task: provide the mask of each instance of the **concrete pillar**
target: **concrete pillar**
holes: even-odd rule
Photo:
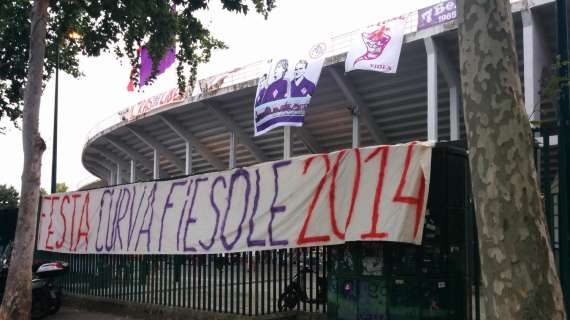
[[[291,131],[291,126],[285,126],[283,127],[284,131],[284,135],[283,146],[284,147],[283,154],[283,159],[290,159],[292,155]]]
[[[427,139],[437,141],[438,139],[438,84],[437,73],[438,69],[437,60],[437,51],[432,38],[425,38],[424,40],[427,56]]]
[[[115,185],[116,181],[116,176],[115,178],[116,172],[115,170],[109,170],[110,175],[109,176],[109,181],[108,183],[110,186]]]
[[[185,174],[188,175],[192,174],[192,150],[192,146],[189,141],[186,141],[185,144]]]
[[[360,145],[360,126],[359,115],[359,111],[357,106],[355,106],[351,109],[352,123],[352,148],[358,148]]]
[[[450,139],[451,141],[460,139],[460,91],[457,84],[453,85],[450,85],[449,89],[450,107],[449,105],[450,111]]]
[[[236,157],[237,139],[237,135],[235,131],[231,131],[230,133],[229,160],[229,169],[234,169],[236,166]]]
[[[548,68],[550,59],[547,47],[544,40],[544,34],[536,16],[529,8],[521,12],[523,28],[523,49],[524,71],[524,92],[525,108],[529,116],[529,120],[534,121],[540,121],[540,94],[542,73],[545,68]]]
[[[122,182],[121,167],[119,163],[117,163],[116,166],[116,184],[118,185],[122,184]]]
[[[136,165],[135,160],[130,160],[130,183],[134,183],[136,180]]]
[[[160,172],[159,174],[160,168],[160,157],[159,153],[157,149],[154,149],[153,152],[153,179],[158,180],[156,179],[160,179]]]

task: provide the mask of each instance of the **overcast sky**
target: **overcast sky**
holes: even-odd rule
[[[252,11],[246,16],[229,13],[221,9],[220,1],[212,0],[209,10],[199,13],[200,18],[216,37],[226,42],[230,49],[215,51],[209,63],[199,67],[198,79],[219,73],[263,59],[270,58],[275,49],[290,46],[304,46],[340,34],[439,2],[439,0],[408,0],[404,1],[380,0],[279,0],[276,7],[267,20]],[[159,77],[155,83],[141,92],[130,92],[126,90],[130,68],[127,61],[120,61],[108,54],[97,58],[81,58],[80,67],[85,75],[79,80],[60,72],[59,97],[58,182],[65,182],[72,190],[97,179],[83,168],[81,161],[82,150],[89,131],[117,112],[143,99],[177,86],[174,66]],[[0,145],[4,151],[1,157],[0,184],[8,184],[20,189],[23,158],[21,131],[2,120],[1,125],[8,127],[7,133],[0,136]],[[42,97],[40,117],[40,131],[47,145],[42,162],[42,187],[50,191],[53,124],[54,92],[53,78],[47,85]]]

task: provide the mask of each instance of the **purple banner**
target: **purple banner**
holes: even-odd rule
[[[300,54],[284,55],[276,59],[271,59],[266,62],[265,72],[260,76],[254,104],[254,136],[259,136],[278,126],[295,126],[299,127],[303,125],[306,111],[316,88],[324,61],[324,54],[326,50],[326,43],[319,43],[307,52]]]
[[[143,47],[141,51],[140,60],[141,64],[140,69],[140,74],[139,87],[143,87],[149,79],[152,72],[153,62],[150,56],[146,47]],[[170,48],[164,55],[160,61],[157,70],[157,76],[161,74],[169,67],[175,62],[176,57],[176,53],[174,48]]]
[[[456,19],[457,15],[457,11],[456,0],[447,0],[431,6],[418,10],[418,20],[417,29],[422,30],[433,26],[451,21]]]

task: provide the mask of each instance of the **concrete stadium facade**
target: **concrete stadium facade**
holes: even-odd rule
[[[361,146],[406,142],[414,140],[458,140],[465,136],[462,122],[457,25],[456,20],[417,31],[417,11],[408,15],[405,36],[397,74],[385,74],[363,71],[344,73],[344,61],[350,42],[351,32],[333,38],[320,79],[305,120],[305,125],[300,128],[277,128],[259,137],[253,137],[253,104],[261,62],[252,63],[236,72],[226,74],[220,88],[189,96],[128,117],[116,115],[101,124],[88,139],[83,149],[82,160],[84,167],[110,185],[182,176],[229,169],[311,153],[320,153]],[[556,44],[554,19],[555,7],[553,0],[513,1],[512,5],[521,79],[524,88],[525,106],[530,120],[547,122],[556,120],[556,108],[540,95],[541,78],[553,62],[556,54]]]

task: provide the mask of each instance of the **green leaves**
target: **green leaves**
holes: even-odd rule
[[[6,209],[17,208],[19,203],[19,194],[16,189],[12,186],[2,185],[0,185],[0,209]]]
[[[56,56],[59,49],[60,69],[76,77],[81,76],[78,58],[80,54],[88,56],[98,56],[103,51],[109,51],[120,57],[128,57],[133,67],[139,67],[136,50],[142,46],[147,46],[154,65],[150,83],[155,79],[157,66],[164,52],[177,43],[177,71],[180,91],[186,90],[188,82],[193,85],[195,81],[197,65],[209,61],[212,50],[227,48],[222,41],[214,38],[193,14],[197,10],[207,8],[208,0],[50,0],[46,42],[46,56],[44,62],[44,84],[52,76],[56,67]],[[7,117],[14,122],[21,116],[23,93],[29,54],[31,0],[0,1],[0,118]],[[224,9],[239,13],[248,14],[251,5],[266,18],[275,5],[275,0],[221,0]],[[71,30],[82,34],[82,40],[72,40],[65,37]],[[131,76],[138,79],[138,71]]]

